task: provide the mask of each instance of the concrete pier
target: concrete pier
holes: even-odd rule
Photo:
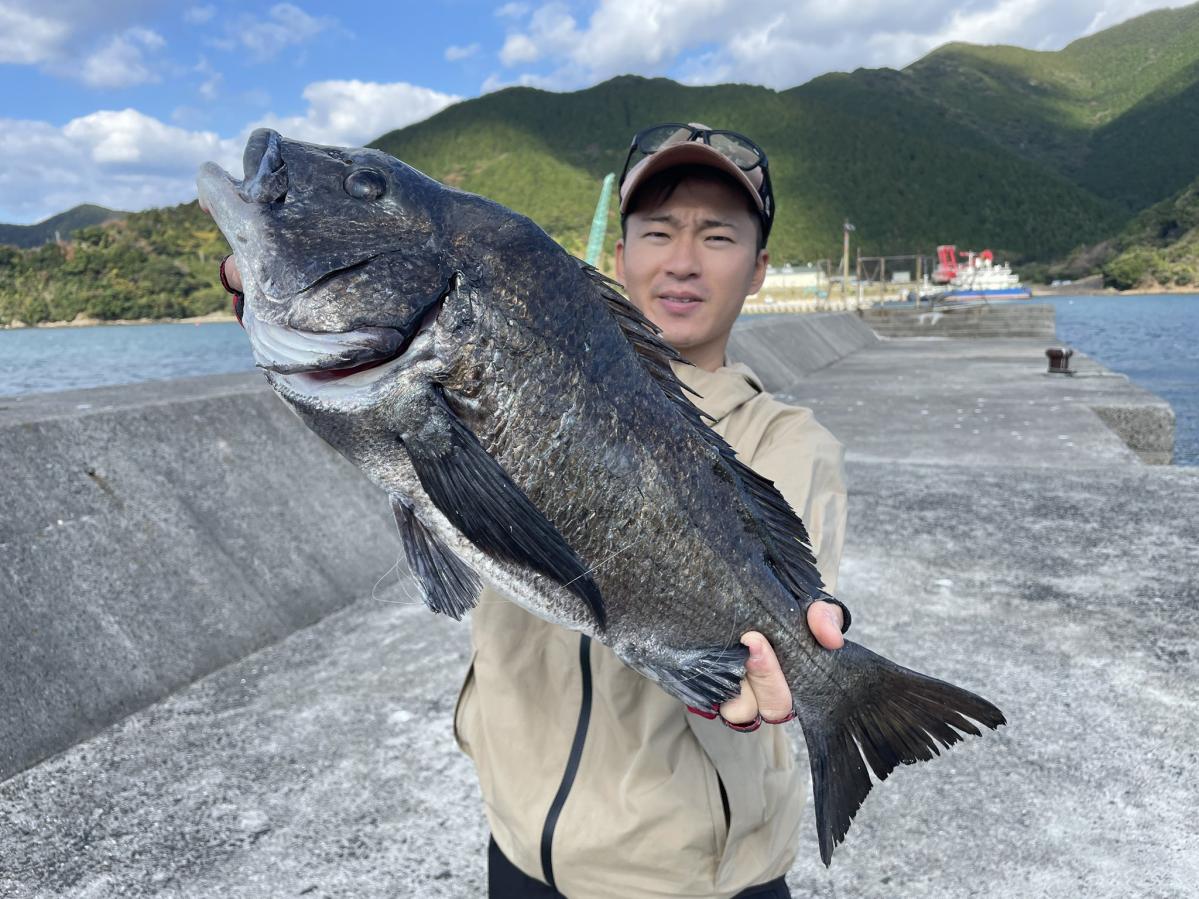
[[[396,562],[398,544],[381,495],[293,419],[256,378],[242,376],[8,400],[0,411],[0,445],[14,475],[0,483],[0,641],[0,759],[0,896],[484,896],[486,828],[470,766],[452,745],[452,703],[469,655],[466,626],[425,612]],[[1199,839],[1191,821],[1199,782],[1199,470],[1145,463],[1173,434],[1162,401],[1087,360],[1075,378],[1048,376],[1041,340],[878,340],[852,315],[755,320],[737,333],[733,352],[753,357],[772,390],[813,409],[849,448],[850,522],[839,595],[855,611],[853,638],[905,664],[978,690],[1003,708],[1011,724],[877,785],[827,872],[808,827],[789,881],[796,896],[1185,897],[1199,879]],[[1129,409],[1120,434],[1101,409]]]

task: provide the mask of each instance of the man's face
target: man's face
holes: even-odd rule
[[[663,337],[693,364],[712,370],[722,365],[727,339],[747,295],[757,292],[763,282],[768,254],[757,249],[758,226],[743,194],[731,185],[702,178],[682,180],[672,194],[656,207],[644,206],[627,216],[625,237],[616,244],[616,273],[634,304],[663,331]]]

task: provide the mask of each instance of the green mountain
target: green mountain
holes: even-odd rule
[[[32,225],[20,225],[0,224],[0,244],[9,245],[23,248],[32,248],[59,239],[67,239],[79,229],[123,218],[129,213],[90,204],[83,204]]]
[[[1074,42],[1060,51],[1042,52],[1007,46],[946,45],[904,69],[904,96],[918,95],[943,108],[947,118],[1034,162],[1046,166],[1099,197],[1116,202],[1127,211],[1140,210],[1179,191],[1197,172],[1195,139],[1199,131],[1199,3],[1185,7],[1148,13]]]
[[[28,251],[0,245],[0,325],[18,321],[30,324],[52,321],[70,321],[80,315],[101,320],[174,317],[204,314],[229,307],[229,299],[216,281],[216,263],[229,249],[209,216],[194,203],[130,214],[125,219],[80,229],[68,243],[50,243]]]
[[[602,175],[621,169],[632,133],[638,126],[659,121],[700,121],[747,132],[769,153],[779,210],[770,246],[775,260],[792,261],[839,255],[842,221],[853,220],[863,254],[928,251],[939,242],[989,246],[1020,258],[1048,258],[1110,233],[1123,220],[1117,208],[1056,173],[947,120],[937,106],[915,96],[903,107],[879,111],[870,103],[876,81],[890,82],[903,76],[884,71],[830,77],[782,93],[748,84],[690,88],[667,80],[623,76],[582,91],[560,94],[517,87],[458,104],[416,125],[385,135],[373,144],[447,183],[487,195],[531,216],[571,250],[581,250]],[[617,227],[613,209],[609,245]]]
[[[1199,177],[1177,194],[1141,212],[1111,243],[1110,250],[1102,266],[1105,282],[1120,289],[1168,287],[1199,285]]]

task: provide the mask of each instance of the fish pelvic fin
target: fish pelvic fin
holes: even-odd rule
[[[797,711],[805,736],[811,768],[818,837],[822,862],[829,866],[835,846],[843,841],[853,818],[872,787],[870,772],[881,782],[899,765],[927,761],[963,738],[963,734],[981,735],[976,722],[992,729],[1007,723],[1003,713],[992,703],[964,689],[899,666],[857,644],[847,641],[842,649],[828,653],[832,682],[847,684],[849,689],[839,692],[832,712],[811,687],[810,681],[791,684]]]
[[[731,646],[712,646],[673,651],[668,657],[641,656],[634,653],[617,653],[630,667],[657,683],[663,690],[690,706],[706,710],[716,708],[739,695],[749,651],[747,647],[739,643]]]
[[[457,620],[476,605],[482,589],[482,583],[476,572],[432,534],[419,519],[412,508],[402,499],[392,495],[391,501],[411,573],[415,576],[422,590],[425,603],[432,611],[445,614]]]

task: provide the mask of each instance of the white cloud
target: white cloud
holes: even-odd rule
[[[204,24],[210,21],[214,16],[216,12],[215,6],[211,5],[189,7],[184,14],[184,21],[189,24]]]
[[[48,61],[55,57],[71,33],[67,22],[19,8],[14,3],[0,1],[0,63],[17,64],[36,64]]]
[[[243,140],[223,139],[211,131],[191,131],[170,125],[132,109],[100,111],[79,117],[60,127],[39,121],[0,119],[0,154],[6,161],[0,169],[0,221],[36,221],[84,202],[94,202],[114,208],[137,209],[187,201],[195,196],[194,180],[197,167],[210,158],[229,168],[239,162]]]
[[[921,4],[897,4],[883,0],[797,0],[783,7],[772,0],[693,0],[685,4],[669,0],[599,0],[585,23],[579,24],[561,2],[540,5],[523,25],[507,34],[499,59],[508,69],[521,69],[506,83],[539,83],[559,89],[578,88],[622,73],[669,74],[692,83],[747,81],[778,88],[794,86],[825,72],[879,66],[903,67],[945,42],[1006,43],[1037,49],[1058,49],[1076,38],[1147,11],[1177,4],[1168,0],[1016,0],[929,0]],[[502,83],[495,75],[487,84]]]
[[[495,16],[503,18],[519,18],[527,15],[531,8],[528,3],[520,2],[509,2],[504,4],[495,10]]]
[[[164,39],[157,33],[148,29],[135,27],[115,36],[84,60],[80,76],[88,86],[100,88],[119,88],[160,80],[145,58],[143,51],[161,49],[165,44]]]
[[[500,52],[500,61],[507,66],[512,66],[521,63],[537,61],[543,53],[528,35],[517,33],[508,36]]]
[[[453,45],[447,47],[444,53],[444,58],[448,61],[453,62],[472,57],[477,54],[480,49],[480,44],[476,42],[465,46]]]
[[[302,44],[335,24],[331,18],[312,16],[291,3],[278,3],[270,8],[266,19],[257,19],[246,16],[229,25],[230,43],[239,43],[260,61],[269,60],[288,47]]]
[[[76,79],[95,87],[119,87],[156,80],[155,61],[146,59],[148,51],[160,50],[164,42],[159,34],[141,25],[159,4],[152,0],[106,0],[102,4],[90,0],[0,0],[0,64],[36,65],[46,72],[61,77]]]
[[[422,120],[462,98],[407,83],[379,83],[352,80],[315,82],[305,88],[303,95],[309,106],[304,115],[287,117],[267,116],[255,125],[275,128],[286,136],[322,144],[358,146],[380,136],[385,132]]]
[[[197,91],[204,100],[211,102],[218,98],[223,77],[222,73],[216,72],[211,75],[198,86]]]

